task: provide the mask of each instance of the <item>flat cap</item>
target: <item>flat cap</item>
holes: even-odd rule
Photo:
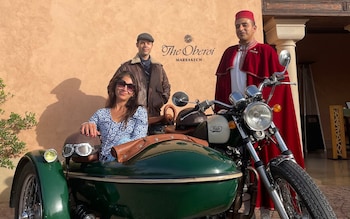
[[[137,40],[137,41],[141,40],[145,40],[150,42],[154,42],[154,40],[152,36],[148,33],[142,33],[138,35]]]

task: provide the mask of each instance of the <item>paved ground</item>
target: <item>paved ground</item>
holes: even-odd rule
[[[350,219],[350,185],[348,186],[329,186],[319,185],[320,188],[324,193],[336,213],[338,219]],[[13,213],[13,209],[8,208],[8,203],[0,203],[0,210],[1,214],[0,218],[5,219],[13,219],[14,217]],[[279,218],[277,214],[278,213],[273,213],[272,218]]]
[[[11,209],[7,206],[10,204],[6,203],[0,203],[0,206],[1,218],[6,219],[12,219],[14,218],[13,209]]]
[[[350,219],[350,185],[348,186],[332,186],[326,185],[328,186],[322,186],[321,184],[320,188],[324,193],[334,210],[336,214],[338,219]]]
[[[326,185],[319,185],[319,187],[324,194],[327,198],[330,204],[335,212],[338,219],[350,219],[350,185],[348,186],[333,186],[329,185],[325,186]],[[278,215],[274,215],[278,213],[274,213],[272,219],[278,219],[279,217]]]

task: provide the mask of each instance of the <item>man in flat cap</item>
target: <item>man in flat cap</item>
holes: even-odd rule
[[[254,35],[257,29],[255,22],[254,15],[251,11],[244,10],[236,13],[235,20],[235,26],[236,34],[239,40],[239,44],[229,47],[224,51],[216,72],[217,79],[216,84],[215,99],[229,104],[229,95],[234,91],[244,92],[246,86],[254,84],[258,85],[266,78],[270,77],[272,73],[281,71],[285,68],[280,65],[277,52],[269,45],[256,42]],[[276,104],[281,104],[283,110],[278,113],[274,113],[274,121],[289,148],[293,153],[300,166],[304,167],[304,163],[295,112],[290,86],[277,86],[273,96],[269,103],[270,107]],[[264,148],[259,152],[265,165],[272,158],[281,153],[275,146],[269,146]],[[268,194],[258,188],[257,207],[262,207],[273,208],[272,202],[269,198]],[[267,97],[270,91],[268,88],[262,93],[267,100]],[[286,73],[286,82],[288,79],[288,73]],[[216,111],[220,110],[217,106]]]
[[[167,75],[164,69],[162,64],[157,61],[150,55],[154,42],[154,38],[148,33],[142,33],[137,36],[136,43],[136,47],[138,48],[138,52],[135,57],[128,61],[124,63],[119,67],[114,75],[111,80],[111,82],[117,73],[124,71],[129,71],[133,73],[136,77],[138,81],[140,89],[138,101],[139,104],[147,107],[149,117],[159,116],[162,106],[167,103],[170,95],[170,86]]]

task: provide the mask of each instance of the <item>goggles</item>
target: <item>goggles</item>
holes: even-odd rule
[[[135,89],[136,89],[134,84],[129,84],[124,81],[124,80],[120,80],[116,82],[116,85],[118,89],[125,89],[123,88],[127,87],[127,91],[130,93],[135,91]]]
[[[62,153],[63,157],[67,158],[68,157],[72,156],[74,153],[74,152],[80,156],[86,156],[90,155],[94,151],[94,147],[93,147],[88,143],[81,143],[77,144],[65,144]]]

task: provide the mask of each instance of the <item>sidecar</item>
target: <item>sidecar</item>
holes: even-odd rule
[[[235,163],[220,153],[208,147],[205,141],[181,134],[168,134],[152,135],[138,140],[113,147],[112,154],[116,157],[115,161],[103,163],[98,161],[98,146],[96,142],[91,142],[92,139],[77,133],[67,138],[63,151],[66,158],[62,162],[56,159],[54,150],[39,150],[30,152],[23,156],[16,169],[11,191],[10,206],[15,208],[15,218],[140,218],[144,219],[149,218],[193,218],[218,214],[227,210],[234,200],[241,172],[237,169]]]

